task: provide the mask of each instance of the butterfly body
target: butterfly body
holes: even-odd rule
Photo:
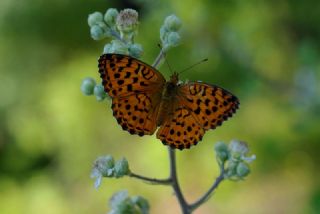
[[[171,76],[169,82],[165,80],[161,73],[154,68],[132,57],[118,54],[103,54],[99,60],[99,71],[105,91],[107,92],[112,99],[112,106],[113,114],[122,128],[131,134],[146,135],[152,135],[158,127],[157,136],[162,142],[162,143],[178,149],[190,148],[191,145],[195,145],[199,142],[206,131],[220,125],[234,113],[238,107],[239,103],[238,99],[229,92],[219,87],[200,82],[179,83],[178,73],[175,73]]]
[[[161,126],[165,120],[165,119],[173,114],[173,108],[174,110],[173,104],[175,103],[175,99],[177,95],[178,87],[177,82],[178,84],[178,74],[174,73],[170,78],[171,79],[167,82],[165,84],[162,91],[160,106],[159,105],[159,110],[157,118],[157,126]]]

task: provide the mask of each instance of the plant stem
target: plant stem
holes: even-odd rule
[[[220,174],[216,179],[213,184],[206,193],[193,203],[189,204],[186,201],[182,193],[179,183],[177,174],[176,161],[175,149],[171,149],[169,146],[168,151],[170,163],[170,173],[169,178],[165,179],[161,179],[151,178],[135,174],[135,173],[130,172],[129,176],[135,178],[157,185],[171,185],[174,191],[178,201],[183,214],[190,214],[201,205],[207,201],[212,195],[214,191],[224,179],[225,170],[223,165],[220,170]]]
[[[116,30],[111,27],[106,23],[106,25],[109,29],[111,33],[111,35],[125,44],[127,44],[127,41],[124,40]]]
[[[190,210],[192,210],[192,211],[199,207],[199,206],[205,202],[211,197],[213,192],[224,179],[224,168],[222,168],[219,176],[218,176],[213,184],[207,192],[195,202],[189,205],[188,205]]]
[[[163,58],[165,53],[163,49],[161,49],[160,52],[152,65],[154,68],[158,68],[159,65]]]
[[[172,181],[171,178],[163,179],[159,179],[151,178],[139,175],[136,174],[131,172],[129,175],[131,177],[136,178],[141,180],[146,181],[152,184],[170,185]]]
[[[176,167],[176,163],[175,150],[169,147],[168,149],[170,161],[170,178],[172,179],[172,183],[171,184],[173,188],[179,203],[183,214],[191,214],[191,212],[188,207],[188,205],[181,191],[177,177]]]

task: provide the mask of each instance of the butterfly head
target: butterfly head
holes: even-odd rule
[[[174,85],[177,85],[179,81],[179,74],[176,72],[174,72],[170,77],[170,81],[169,82]]]

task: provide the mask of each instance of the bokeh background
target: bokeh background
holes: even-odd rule
[[[83,78],[90,76],[98,80],[97,60],[108,40],[98,42],[91,40],[87,23],[87,15],[95,11],[105,12],[107,8],[114,7],[118,9],[131,8],[138,10],[140,18],[139,34],[135,40],[144,46],[143,60],[151,64],[159,52],[159,30],[166,15],[175,14],[183,21],[182,44],[168,53],[168,59],[174,70],[180,70],[204,58],[209,58],[208,62],[200,65],[182,75],[182,79],[201,80],[222,86],[237,95],[241,101],[241,107],[235,116],[215,131],[209,131],[199,145],[187,151],[178,152],[178,172],[182,187],[188,201],[194,201],[210,186],[218,172],[212,147],[216,141],[228,142],[232,139],[246,140],[257,159],[252,165],[252,174],[243,182],[226,181],[221,184],[213,197],[195,213],[199,214],[218,213],[228,214],[239,213],[289,213],[293,214],[308,213],[313,214],[320,213],[320,129],[320,87],[319,83],[320,75],[320,4],[317,0],[295,1],[242,1],[238,0],[224,1],[200,0],[154,1],[113,1],[93,0],[43,1],[39,0],[19,1],[1,0],[0,5],[0,214],[30,213],[34,214],[105,213],[109,210],[107,202],[112,194],[119,190],[128,189],[130,195],[141,195],[150,200],[153,214],[168,213],[181,213],[171,188],[163,186],[154,186],[129,178],[104,180],[99,190],[94,189],[90,173],[93,162],[98,155],[111,154],[117,158],[126,157],[133,171],[146,176],[163,178],[168,175],[167,149],[153,136],[137,137],[124,132],[114,119],[108,102],[97,102],[94,97],[83,96],[79,89]],[[163,65],[161,70],[167,78],[171,72]]]

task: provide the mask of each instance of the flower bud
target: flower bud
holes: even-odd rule
[[[250,172],[250,169],[248,165],[242,162],[240,162],[237,166],[236,170],[237,176],[243,178],[247,176]]]
[[[103,21],[103,17],[102,13],[98,12],[93,12],[95,13],[89,14],[88,19],[88,24],[91,28],[92,27],[98,23],[98,22],[102,22]]]
[[[164,26],[170,31],[176,31],[174,32],[178,31],[181,27],[182,23],[178,17],[174,15],[171,15],[167,17],[166,18],[164,22]]]
[[[149,214],[150,206],[147,200],[144,198],[140,196],[133,196],[131,199],[133,203],[137,205],[140,209],[141,210],[141,214]]]
[[[229,154],[227,145],[225,143],[221,142],[217,142],[214,147],[214,149],[216,153],[216,157],[218,161],[218,162],[220,165],[224,163],[228,158]]]
[[[121,191],[120,191],[112,195],[112,196],[109,201],[110,204],[112,208],[116,208],[118,205],[120,203],[126,199],[128,198],[128,192],[125,190]]]
[[[109,213],[116,214],[139,214],[139,212],[136,208],[135,205],[130,198],[127,191],[121,191],[114,194],[109,201],[110,205],[112,209]]]
[[[107,94],[105,93],[104,88],[103,86],[99,84],[100,85],[96,85],[94,88],[94,95],[96,96],[96,100],[98,101],[102,101],[106,98]]]
[[[81,90],[83,94],[88,96],[93,94],[94,90],[94,88],[96,84],[95,80],[92,78],[89,77],[85,78],[82,82],[81,86]]]
[[[127,160],[124,158],[121,159],[117,161],[116,162],[114,168],[114,174],[116,178],[119,178],[125,176],[123,175],[128,175],[130,171],[129,169],[129,165]]]
[[[169,32],[167,28],[163,25],[162,27],[161,25],[160,32],[160,37],[162,44],[166,43],[167,41],[167,36],[168,32]]]
[[[113,27],[115,25],[117,17],[119,13],[118,13],[117,9],[113,8],[109,8],[106,12],[104,16],[104,21],[110,26],[108,27]]]
[[[232,140],[229,145],[229,150],[232,157],[233,158],[237,159],[241,159],[243,157],[247,154],[249,150],[247,144],[244,142],[236,140]]]
[[[111,177],[113,174],[114,160],[112,156],[110,155],[106,155],[108,156],[103,156],[99,157],[95,160],[93,168],[91,174],[91,178],[95,178],[96,179],[95,183],[95,187],[98,188],[100,186],[102,177]]]
[[[108,156],[102,156],[97,159],[94,164],[94,168],[98,170],[104,177],[108,177],[112,176],[112,170],[109,169],[113,169],[114,165],[114,160],[112,156],[110,155],[106,155]]]
[[[112,53],[112,44],[109,43],[105,45],[103,51],[104,54],[108,53]]]
[[[105,36],[103,28],[102,28],[98,25],[93,25],[90,30],[91,37],[95,40],[100,40],[104,38],[105,38]]]
[[[168,44],[174,47],[178,45],[179,45],[181,38],[179,34],[180,33],[174,32],[170,32],[168,33],[168,37],[167,41],[168,39]]]
[[[111,43],[112,47],[110,48],[110,52],[112,53],[123,54],[127,55],[128,53],[128,49],[127,45],[122,42],[123,41],[117,40],[112,40]]]
[[[225,173],[228,178],[231,179],[236,177],[237,175],[237,171],[236,171],[238,164],[238,162],[228,161],[228,162]]]
[[[142,46],[139,44],[131,44],[128,49],[129,51],[130,56],[137,58],[140,58],[143,52]]]
[[[129,33],[135,31],[138,24],[138,12],[132,9],[125,9],[121,11],[117,17],[116,22],[118,30],[124,33]]]

